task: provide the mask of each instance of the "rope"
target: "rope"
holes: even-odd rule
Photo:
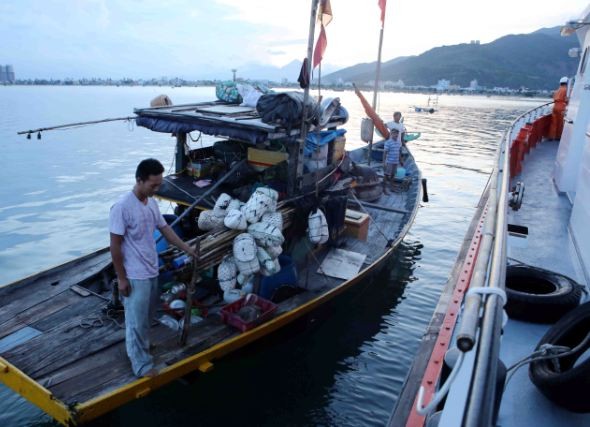
[[[126,326],[117,320],[118,314],[117,310],[112,309],[108,309],[101,315],[97,315],[91,316],[84,318],[79,321],[79,326],[84,329],[89,329],[97,327],[101,327],[105,326],[105,321],[111,321],[116,326],[122,329]]]
[[[561,346],[545,343],[540,348],[524,358],[520,360],[506,370],[511,373],[506,377],[505,387],[519,368],[535,361],[551,359],[557,359],[565,357],[575,353],[578,351],[590,341],[590,331],[581,342],[577,346],[572,349],[566,346]],[[560,371],[558,360],[554,360],[554,364],[557,371]]]
[[[420,387],[416,404],[416,410],[418,414],[424,416],[433,411],[447,394],[452,382],[454,381],[459,371],[464,359],[465,353],[460,352],[457,360],[449,376],[442,387],[434,394],[428,405],[423,406],[424,391],[424,387],[422,384]]]
[[[185,194],[193,200],[196,200],[196,197],[184,190],[175,184],[170,180],[166,180],[167,183],[174,187],[178,190]],[[182,173],[182,171],[178,173],[178,174]]]
[[[361,202],[360,202],[356,196],[353,191],[348,192],[357,203],[361,210],[368,215],[372,223],[373,223],[377,230],[384,238],[387,242],[387,245],[391,245],[393,239],[389,239],[378,225],[377,223],[371,215],[364,207]]]

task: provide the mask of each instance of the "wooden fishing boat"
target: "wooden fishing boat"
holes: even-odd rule
[[[178,345],[179,332],[162,324],[154,325],[151,334],[156,365],[161,371],[157,377],[137,379],[133,376],[125,351],[125,334],[120,314],[104,311],[111,294],[113,271],[108,247],[96,252],[0,288],[0,380],[63,424],[85,422],[163,385],[192,371],[208,372],[216,359],[278,329],[307,313],[378,271],[406,234],[417,212],[421,193],[420,172],[408,149],[403,153],[407,187],[380,197],[373,203],[361,202],[354,194],[354,184],[362,182],[361,178],[343,172],[343,161],[353,160],[357,168],[368,164],[368,149],[364,147],[347,153],[341,160],[336,155],[320,170],[303,174],[301,191],[278,202],[284,220],[285,252],[289,251],[296,269],[296,282],[286,289],[287,294],[273,299],[278,307],[271,319],[243,333],[222,321],[219,309],[220,297],[211,287],[199,304],[210,311],[203,321],[190,326],[185,346]],[[194,130],[232,137],[232,143],[252,146],[251,140],[259,138],[270,147],[277,141],[291,141],[297,149],[298,132],[266,124],[257,117],[253,108],[247,109],[221,102],[136,110],[138,125],[174,126],[179,148],[184,146],[188,131],[179,130],[187,126]],[[309,213],[302,206],[308,192],[314,200],[323,199],[326,207],[335,199],[344,200],[345,222],[330,244],[312,245],[304,231],[297,231],[295,216]],[[201,275],[214,274],[221,257],[230,250],[228,243],[240,232],[223,228],[204,233],[195,226],[193,240],[200,239],[201,257],[197,266]],[[177,173],[167,176],[158,196],[187,206],[207,190],[193,185],[196,179],[181,172],[186,167],[187,157],[177,161]],[[325,263],[328,257],[334,257],[333,262],[357,262],[358,271],[347,278],[334,277],[333,266]],[[193,209],[191,215],[206,211],[222,191],[231,192],[234,183],[219,187]],[[185,282],[190,265],[173,270],[165,264],[162,272]],[[190,153],[193,158],[206,158],[212,150],[210,146]],[[162,252],[163,259],[172,260],[178,255],[170,250]],[[382,165],[373,163],[367,170],[380,175]],[[269,169],[254,175],[254,182],[260,182]],[[342,118],[336,116],[329,126],[342,122]],[[260,148],[260,152],[272,155],[277,152]],[[236,140],[236,129],[242,135]]]
[[[371,159],[371,146],[344,152],[344,128],[348,115],[335,101],[325,104],[336,108],[314,109],[318,116],[306,115],[305,96],[301,113],[279,123],[263,120],[257,109],[220,101],[139,109],[135,111],[137,125],[176,136],[176,171],[166,177],[156,196],[178,204],[173,225],[199,249],[200,256],[192,266],[182,255],[164,245],[160,248],[161,282],[190,285],[183,298],[199,311],[199,319],[185,308],[186,329],[162,320],[151,329],[152,352],[159,374],[152,378],[135,378],[126,355],[122,312],[117,302],[115,276],[108,247],[96,252],[0,288],[0,381],[65,425],[84,423],[193,371],[208,372],[216,360],[292,322],[379,271],[410,228],[416,214],[422,192],[420,172],[409,150],[404,146],[401,156],[405,171],[388,194],[382,194],[382,164]],[[282,218],[281,271],[268,276],[255,275],[254,286],[246,292],[255,293],[255,304],[269,308],[252,321],[242,320],[232,311],[235,303],[248,304],[249,295],[229,304],[222,299],[217,277],[219,263],[232,251],[232,240],[242,232],[222,226],[206,229],[198,225],[225,193],[243,201],[259,186],[270,188],[280,196],[276,207]],[[315,244],[307,231],[307,216],[319,206],[326,213],[329,239]],[[186,143],[192,131],[216,137],[214,144],[187,151]],[[167,300],[162,306],[167,314],[177,314]],[[312,141],[310,159],[304,158],[304,147]],[[298,125],[307,116],[313,124]]]
[[[0,381],[64,425],[84,423],[189,373],[211,371],[216,360],[271,333],[301,317],[378,272],[409,230],[415,217],[423,190],[420,171],[407,146],[402,148],[403,173],[386,194],[382,190],[383,164],[372,159],[371,145],[346,152],[344,134],[348,113],[336,100],[323,101],[320,108],[311,104],[307,88],[304,94],[285,94],[302,102],[285,112],[282,103],[264,110],[221,101],[181,105],[169,105],[135,110],[137,125],[176,136],[176,170],[165,178],[156,196],[177,204],[176,215],[169,221],[200,254],[194,262],[160,241],[157,245],[161,262],[160,285],[175,284],[163,294],[160,321],[152,326],[150,335],[157,376],[137,379],[133,374],[126,354],[122,307],[119,303],[109,247],[0,288]],[[277,195],[273,212],[279,213],[281,241],[274,249],[273,265],[280,265],[280,271],[251,275],[234,289],[220,290],[219,266],[232,251],[233,241],[243,232],[222,222],[209,226],[221,198],[245,202],[262,187],[262,193]],[[310,213],[317,219],[318,207],[326,214],[327,222],[320,221],[320,237],[308,231]],[[193,150],[187,146],[192,131],[215,138]],[[246,320],[238,309],[254,304],[260,311]],[[313,36],[318,0],[313,0],[310,32]],[[183,302],[184,309],[177,311],[172,303]],[[232,293],[240,298],[230,303],[228,296]],[[307,63],[311,65],[311,43]]]
[[[590,304],[588,297],[590,282],[590,208],[590,133],[587,127],[590,116],[590,100],[586,94],[590,78],[585,72],[590,48],[589,6],[577,20],[568,22],[562,29],[562,35],[576,34],[583,52],[575,79],[562,78],[560,84],[569,82],[569,103],[564,115],[550,103],[538,106],[518,117],[505,131],[498,148],[496,163],[464,240],[453,270],[439,301],[389,422],[389,426],[579,426],[590,426],[590,400],[586,397],[590,383]],[[551,125],[558,129],[563,122],[563,132],[551,133]]]

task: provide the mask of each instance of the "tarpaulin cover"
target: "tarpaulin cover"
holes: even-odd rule
[[[338,137],[344,135],[347,131],[344,129],[338,129],[334,130],[321,131],[319,132],[314,131],[308,134],[306,139],[304,156],[309,156],[314,151],[337,138]]]
[[[269,138],[267,132],[261,131],[257,131],[253,129],[246,129],[235,127],[221,126],[210,120],[197,123],[193,121],[189,123],[176,120],[159,119],[147,117],[136,117],[136,125],[145,127],[153,131],[167,133],[186,133],[194,131],[199,131],[209,135],[216,135],[225,136],[230,138],[253,143],[263,142]]]

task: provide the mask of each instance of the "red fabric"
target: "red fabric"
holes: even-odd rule
[[[323,24],[321,27],[320,34],[316,43],[313,56],[313,69],[320,63],[322,59],[327,46],[327,39],[325,31]]]
[[[389,130],[383,121],[375,111],[369,103],[361,92],[355,87],[355,93],[359,98],[367,115],[372,120],[374,125],[384,138],[389,138]]]
[[[378,0],[378,4],[381,10],[381,17],[382,27],[384,24],[386,7],[386,1],[388,0]]]
[[[319,65],[323,58],[323,56],[327,46],[327,38],[325,28],[331,21],[333,17],[331,7],[330,0],[322,0],[320,6],[318,15],[318,19],[321,25],[320,33],[314,50],[313,57],[312,68],[315,69]]]
[[[321,23],[321,25],[325,27],[326,26],[330,23],[333,17],[330,1],[328,0],[322,0],[320,6],[318,18]]]

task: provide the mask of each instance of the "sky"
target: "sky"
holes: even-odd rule
[[[142,78],[179,77],[187,79],[214,78],[231,78],[231,68],[241,70],[259,65],[282,67],[292,61],[306,56],[311,0],[0,0],[0,65],[12,64],[18,78],[80,78],[85,77]],[[507,34],[529,33],[541,28],[561,25],[570,19],[579,17],[588,4],[586,0],[445,0],[388,0],[385,24],[382,59],[386,61],[399,56],[416,55],[437,46],[464,43],[474,40],[487,43]],[[325,70],[336,69],[376,60],[380,26],[378,0],[331,0],[333,19],[326,29],[328,44],[324,57]]]

